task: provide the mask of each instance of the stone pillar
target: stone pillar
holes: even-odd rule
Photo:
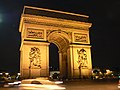
[[[60,74],[60,78],[62,78],[63,77],[62,72],[63,74],[62,65],[62,54],[63,53],[59,52],[59,66]]]
[[[70,74],[71,72],[70,69],[71,71],[70,67],[71,69],[70,62],[70,49],[68,47],[67,52],[67,77],[68,79],[72,77],[71,76]]]
[[[92,65],[91,58],[91,54],[90,47],[92,46],[78,45],[70,45],[70,56],[69,63],[69,67],[72,67],[70,68],[71,70],[71,78],[75,78],[88,77],[91,75]]]
[[[66,52],[60,52],[59,55],[59,62],[60,66],[59,64],[60,68],[60,77],[64,79],[68,77],[68,71],[67,60],[67,56]]]
[[[70,72],[69,76],[70,78],[74,78],[74,74],[73,69],[74,71],[73,67],[74,69],[74,62],[73,64],[74,59],[73,50],[73,46],[69,46],[69,72]]]
[[[67,53],[65,52],[63,52],[62,57],[62,67],[63,71],[62,69],[63,73],[63,79],[66,79],[67,77],[68,72],[67,69],[68,71],[67,66]]]
[[[20,70],[21,76],[24,78],[29,78],[44,77],[49,77],[49,43],[45,42],[38,42],[24,41],[21,49],[22,53],[21,51],[21,58],[20,63],[21,61]]]

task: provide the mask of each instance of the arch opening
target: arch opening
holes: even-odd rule
[[[67,70],[68,72],[68,55],[67,51],[69,47],[69,42],[68,38],[64,37],[64,35],[58,33],[54,33],[54,34],[49,35],[48,39],[48,43],[49,41],[50,43],[49,49],[50,47],[49,51],[50,50],[49,53],[50,57],[49,60],[51,66],[53,64],[57,66],[53,66],[55,67],[59,66],[57,70],[61,71],[60,72],[60,78],[67,78],[68,77],[67,73],[68,75]],[[58,50],[55,52],[54,52],[55,51],[50,49],[52,49],[56,49],[57,46]],[[52,57],[51,54],[52,52],[51,51],[53,51],[54,53],[58,53],[56,54],[54,54]],[[56,60],[52,63],[50,59],[52,59]],[[54,59],[55,58],[57,58],[58,59],[58,63],[57,60]],[[51,48],[53,46],[56,48]]]
[[[50,67],[49,71],[59,71],[59,57],[58,48],[54,43],[50,43],[49,50],[49,69]],[[54,63],[55,63],[55,64],[54,65]]]

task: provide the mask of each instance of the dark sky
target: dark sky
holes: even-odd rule
[[[92,60],[93,66],[106,67],[120,67],[120,57],[119,59],[120,53],[119,54],[120,48],[120,42],[119,38],[120,34],[120,0],[0,0],[0,70],[13,72],[14,70],[15,72],[19,71],[19,57],[20,37],[20,33],[18,32],[19,26],[20,18],[23,8],[24,5],[39,7],[52,9],[76,13],[80,14],[84,14],[89,16],[89,22],[93,23],[92,24],[92,26],[90,29],[90,36],[92,48]]]

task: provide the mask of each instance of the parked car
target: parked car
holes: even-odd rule
[[[36,78],[38,79],[28,79],[22,80],[20,86],[19,84],[19,89],[22,90],[28,89],[27,90],[31,89],[35,90],[33,89],[37,90],[35,89],[39,90],[37,89],[44,90],[49,90],[53,89],[51,90],[55,89],[59,90],[57,89],[64,89],[66,88],[62,85],[60,84],[64,82],[60,81],[49,81],[51,80]]]

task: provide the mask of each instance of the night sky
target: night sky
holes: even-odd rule
[[[25,5],[37,7],[52,9],[57,10],[70,12],[75,13],[88,15],[89,17],[89,22],[93,23],[92,24],[92,26],[90,29],[90,37],[92,48],[91,47],[92,57],[92,61],[93,67],[95,66],[109,68],[113,67],[117,67],[120,68],[120,52],[119,54],[120,48],[120,42],[119,38],[120,34],[120,0],[0,0],[0,71],[13,72],[19,72],[19,58],[20,38],[20,34],[18,30],[19,28],[20,17],[23,9],[24,4]]]

